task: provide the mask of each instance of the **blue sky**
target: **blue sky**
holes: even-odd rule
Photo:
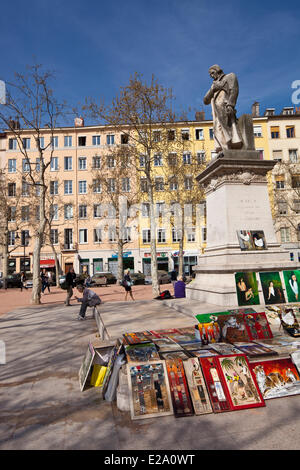
[[[14,1],[1,4],[0,30],[1,34],[1,79],[11,79],[14,71],[23,71],[25,64],[39,63],[56,72],[55,90],[59,98],[63,98],[73,105],[83,101],[86,96],[103,97],[108,103],[121,87],[127,84],[131,73],[140,72],[148,81],[153,73],[161,84],[173,89],[178,109],[206,110],[210,118],[210,108],[203,105],[203,97],[211,82],[208,72],[209,65],[217,63],[227,72],[236,72],[240,85],[240,93],[237,107],[239,114],[250,111],[252,103],[257,100],[261,103],[261,113],[268,107],[275,107],[278,112],[285,106],[291,106],[292,82],[300,79],[300,1],[254,0],[125,0],[104,1],[100,0],[52,0],[48,2],[41,0]]]

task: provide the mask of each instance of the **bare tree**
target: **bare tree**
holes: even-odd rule
[[[33,65],[25,74],[15,73],[15,80],[11,83],[7,82],[7,95],[6,104],[0,107],[0,118],[7,133],[15,142],[24,159],[27,171],[24,177],[24,182],[38,194],[39,206],[39,221],[34,231],[33,270],[33,285],[31,301],[34,304],[39,304],[41,295],[40,268],[40,254],[47,222],[46,211],[46,197],[47,193],[46,172],[51,163],[54,148],[53,143],[53,133],[66,109],[66,104],[58,102],[50,85],[54,77],[51,72],[43,71],[42,65]],[[29,151],[29,139],[33,139],[39,158],[34,162]],[[44,146],[42,138],[46,135],[49,139],[48,143]],[[10,116],[15,116],[14,121]]]
[[[142,76],[136,73],[131,77],[127,86],[121,88],[117,97],[107,107],[103,102],[98,104],[92,99],[87,100],[84,110],[89,111],[93,118],[97,118],[105,124],[109,125],[112,131],[120,134],[126,140],[133,164],[141,182],[141,191],[146,192],[150,206],[151,258],[152,287],[154,296],[159,294],[159,288],[157,270],[156,229],[155,205],[156,193],[164,189],[164,183],[157,173],[157,162],[160,158],[166,159],[171,150],[175,149],[177,143],[181,144],[181,136],[176,128],[176,118],[173,105],[174,99],[171,90],[164,89],[153,76],[149,84],[143,81]]]

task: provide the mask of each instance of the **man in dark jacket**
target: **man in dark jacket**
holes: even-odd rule
[[[70,268],[70,269],[66,276],[66,280],[67,296],[65,303],[66,306],[70,306],[70,300],[73,294],[73,288],[75,285],[76,274],[75,273],[73,268]]]
[[[88,288],[81,284],[77,284],[77,290],[84,295],[83,296],[82,298],[78,298],[76,295],[75,298],[78,302],[81,302],[81,306],[78,318],[78,320],[84,320],[87,308],[88,307],[95,307],[95,306],[100,304],[101,300],[99,296],[92,290]]]

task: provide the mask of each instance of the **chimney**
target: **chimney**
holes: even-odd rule
[[[205,111],[196,111],[195,116],[195,120],[198,121],[204,121],[205,119]]]
[[[259,102],[254,102],[252,106],[252,117],[259,117],[260,115],[260,111]]]

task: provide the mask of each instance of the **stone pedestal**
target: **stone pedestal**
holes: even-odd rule
[[[210,164],[196,179],[205,187],[207,214],[207,245],[204,255],[200,256],[199,263],[194,269],[196,273],[196,278],[186,289],[186,294],[188,298],[223,306],[236,305],[237,301],[236,286],[234,272],[245,272],[280,271],[287,269],[299,269],[300,263],[291,263],[288,252],[281,249],[277,241],[274,229],[269,199],[266,175],[277,162],[259,159],[259,153],[251,150],[227,150]],[[238,230],[264,230],[267,246],[267,250],[242,251],[239,244],[237,234]],[[259,282],[260,294],[260,303],[264,302]]]

